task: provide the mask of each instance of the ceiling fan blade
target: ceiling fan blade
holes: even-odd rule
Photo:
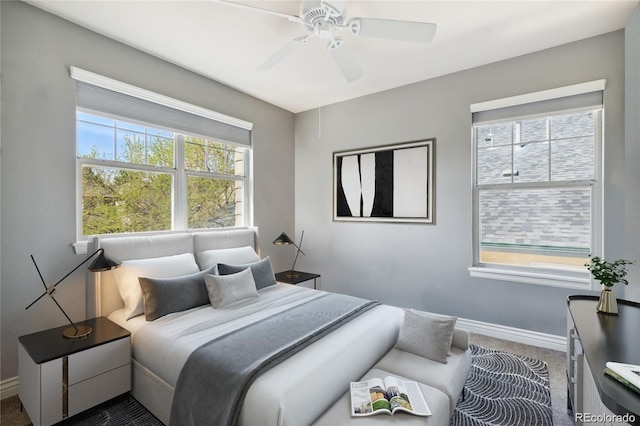
[[[341,38],[335,38],[330,41],[328,48],[331,55],[345,77],[346,81],[350,83],[362,77],[363,73],[353,56],[351,50],[346,46]]]
[[[421,43],[429,43],[433,40],[437,28],[437,24],[406,21],[366,18],[352,18],[347,24],[350,31],[355,35],[365,37],[380,38]]]
[[[294,15],[290,15],[267,9],[260,8],[239,3],[236,3],[232,1],[226,0],[215,0],[224,4],[241,8],[268,14],[285,18],[293,22],[302,22],[301,18]]]
[[[259,71],[265,71],[269,70],[279,63],[285,58],[291,54],[297,47],[303,44],[307,44],[311,36],[307,35],[305,36],[300,36],[293,40],[282,48],[269,58],[261,65],[256,69]]]

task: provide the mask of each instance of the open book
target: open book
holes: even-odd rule
[[[416,381],[405,381],[395,377],[388,376],[383,379],[379,378],[374,378],[361,382],[351,382],[350,386],[351,400],[351,416],[368,416],[382,413],[389,414],[393,414],[398,411],[401,411],[420,416],[428,416],[432,414]]]
[[[605,373],[634,391],[640,393],[640,365],[636,365],[613,362],[607,362],[606,364]]]

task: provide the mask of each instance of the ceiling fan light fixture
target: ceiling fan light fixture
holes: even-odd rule
[[[318,37],[323,39],[327,39],[332,37],[333,33],[335,30],[335,25],[329,21],[321,20],[316,22],[314,26],[314,34]]]

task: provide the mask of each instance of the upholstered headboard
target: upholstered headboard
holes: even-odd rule
[[[120,261],[170,256],[185,253],[196,253],[206,250],[252,246],[259,255],[258,236],[258,229],[253,228],[232,228],[234,229],[174,232],[155,235],[118,236],[94,236],[89,238],[87,253],[91,254],[99,248],[103,248],[106,255]],[[95,273],[88,273],[87,304],[87,317],[90,318],[108,315],[115,310],[125,306],[117,290],[115,274],[111,271]]]

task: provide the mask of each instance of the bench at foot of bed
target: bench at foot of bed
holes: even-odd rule
[[[364,426],[373,425],[377,426],[382,425],[425,426],[445,426],[449,424],[449,398],[442,392],[435,388],[421,383],[417,383],[428,405],[432,415],[424,417],[398,412],[392,416],[384,414],[380,414],[367,417],[350,417],[350,396],[349,392],[345,393],[341,398],[332,405],[332,407],[313,423],[313,426],[326,426],[345,425]],[[362,381],[372,378],[383,378],[387,376],[393,376],[408,381],[412,379],[396,375],[384,370],[376,369],[371,369],[359,380]]]
[[[370,378],[392,376],[403,379],[417,382],[432,413],[432,416],[422,417],[404,413],[398,413],[393,416],[382,414],[366,417],[350,417],[350,393],[346,393],[315,422],[313,426],[349,425],[362,426],[380,424],[397,424],[399,420],[404,425],[448,425],[450,417],[453,413],[457,402],[463,391],[471,366],[471,352],[469,347],[470,337],[468,331],[461,329],[454,329],[453,340],[447,358],[447,363],[443,363],[394,348],[385,354],[359,381],[363,381]]]

